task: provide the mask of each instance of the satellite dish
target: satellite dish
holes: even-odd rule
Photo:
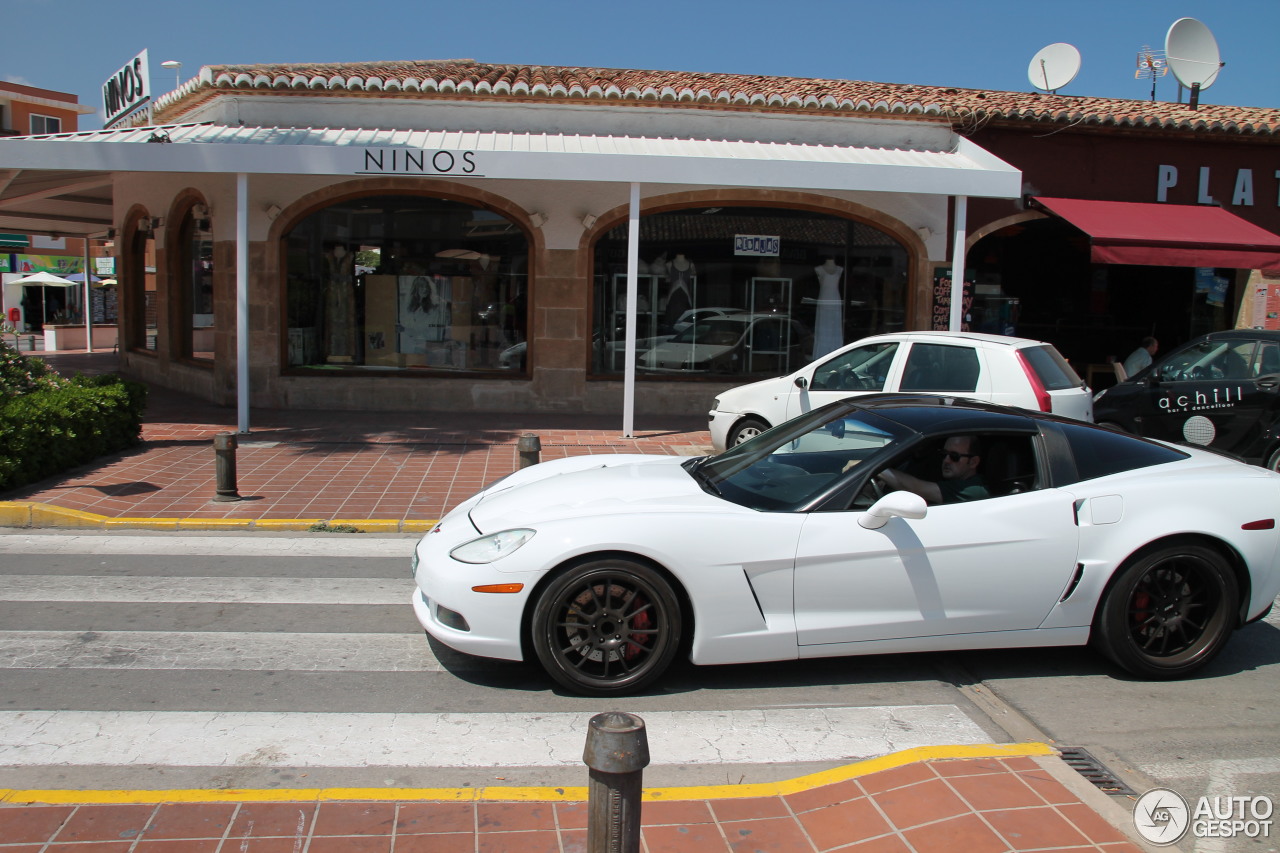
[[[1054,43],[1043,48],[1034,55],[1028,68],[1028,77],[1032,85],[1041,90],[1052,92],[1069,84],[1077,75],[1081,66],[1081,56],[1077,48],[1068,43]]]
[[[1165,51],[1168,64],[1172,72],[1181,85],[1191,90],[1191,105],[1194,109],[1198,103],[1198,93],[1212,85],[1224,64],[1221,60],[1217,42],[1207,26],[1194,18],[1181,18],[1174,22],[1167,33]]]

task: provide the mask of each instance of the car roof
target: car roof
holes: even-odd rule
[[[911,331],[909,332],[895,332],[869,336],[858,341],[858,343],[886,340],[967,343],[978,343],[1017,348],[1028,346],[1049,346],[1045,341],[987,333],[940,331]]]
[[[1280,342],[1280,331],[1256,329],[1233,329],[1213,332],[1187,342],[1191,344],[1201,340],[1221,340],[1254,339]]]

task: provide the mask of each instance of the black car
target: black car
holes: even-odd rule
[[[1234,454],[1248,461],[1280,472],[1280,332],[1245,329],[1210,333],[1182,345],[1128,379],[1095,396],[1094,421],[1149,438],[1206,446]]]

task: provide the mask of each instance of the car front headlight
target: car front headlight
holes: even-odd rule
[[[1108,389],[1103,389],[1095,393],[1092,398],[1095,403],[1102,399],[1105,394],[1106,394]]]
[[[476,564],[485,564],[493,562],[514,552],[534,536],[535,531],[531,529],[513,529],[498,532],[475,539],[456,547],[450,551],[450,556],[461,562]]]

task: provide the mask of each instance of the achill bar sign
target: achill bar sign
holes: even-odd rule
[[[105,81],[102,88],[103,96],[104,127],[111,127],[113,123],[124,117],[149,101],[151,97],[147,51],[144,50]]]

